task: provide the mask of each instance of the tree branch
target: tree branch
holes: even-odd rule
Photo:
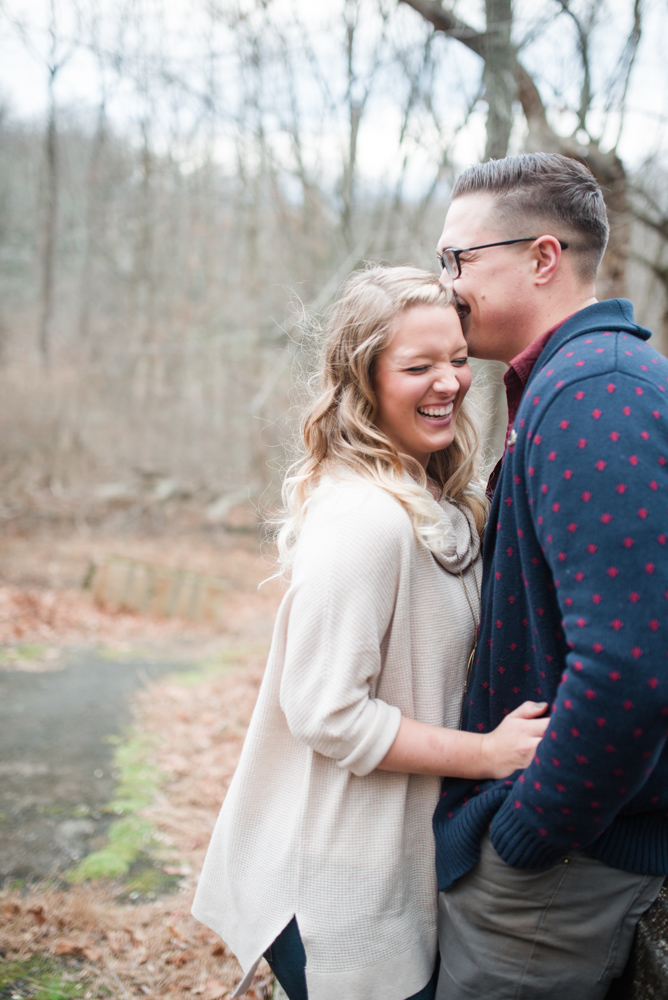
[[[477,31],[449,11],[445,10],[437,0],[399,0],[420,14],[425,20],[433,25],[435,31],[439,31],[459,41],[483,59],[485,54],[486,33]],[[513,60],[513,70],[517,81],[518,95],[532,135],[540,148],[554,149],[557,138],[547,121],[546,110],[534,81],[515,56]]]

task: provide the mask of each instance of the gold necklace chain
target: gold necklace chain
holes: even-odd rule
[[[464,697],[468,690],[471,675],[477,647],[480,621],[476,617],[471,599],[466,586],[461,565],[461,561],[458,556],[458,570],[464,593],[471,615],[474,626],[474,633],[475,635],[473,647],[470,654],[467,666],[464,690]],[[480,591],[475,570],[475,562],[472,560],[471,567],[476,590],[480,600]]]

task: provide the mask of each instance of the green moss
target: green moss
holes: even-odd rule
[[[131,899],[135,900],[139,897],[148,898],[153,898],[157,895],[174,891],[178,886],[181,876],[167,874],[160,865],[148,858],[138,860],[133,864],[130,872],[124,883],[125,892]]]
[[[13,961],[0,963],[0,997],[30,998],[32,1000],[74,1000],[83,997],[89,986],[84,974],[78,969],[68,970],[54,960],[38,956],[34,956],[24,961]],[[96,992],[96,997],[101,995]]]
[[[48,648],[47,646],[36,644],[21,644],[0,649],[0,663],[9,664],[26,660],[30,661],[37,660],[44,656]]]
[[[151,759],[155,745],[153,739],[130,730],[122,740],[115,736],[103,736],[103,741],[116,747],[113,757],[113,770],[120,775],[114,798],[104,810],[119,817],[109,828],[107,843],[100,849],[88,855],[66,876],[69,881],[75,883],[104,878],[123,879],[129,893],[143,896],[171,890],[179,881],[178,877],[165,875],[155,863],[156,858],[160,859],[161,849],[154,828],[141,817],[141,812],[154,802],[164,776]],[[195,669],[176,673],[175,678],[183,685],[195,684],[244,664],[249,654],[266,652],[266,646],[224,650],[202,661]]]
[[[123,817],[111,825],[108,834],[108,843],[101,849],[88,855],[77,867],[68,873],[68,879],[76,883],[99,878],[118,878],[127,875],[133,862],[142,852],[146,853],[157,850],[153,827],[138,814],[153,802],[163,777],[160,771],[151,761],[154,742],[147,737],[130,732],[126,741],[118,745],[114,754],[113,767],[120,775],[115,797],[104,810]]]
[[[96,654],[100,659],[105,660],[112,661],[116,663],[133,663],[138,660],[149,662],[155,662],[157,658],[156,651],[140,646],[135,646],[128,648],[117,648],[105,646],[96,646]]]
[[[175,679],[184,686],[193,686],[214,678],[232,669],[245,666],[248,656],[258,654],[266,654],[269,647],[265,644],[259,646],[251,646],[221,650],[199,661],[196,666],[185,671],[179,671],[175,673]]]

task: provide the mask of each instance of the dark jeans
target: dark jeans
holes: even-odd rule
[[[290,1000],[308,1000],[305,972],[306,957],[296,918],[293,918],[273,943],[264,956],[282,987]],[[438,967],[429,983],[421,990],[406,1000],[434,1000],[438,975]]]

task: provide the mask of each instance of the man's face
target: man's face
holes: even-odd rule
[[[519,243],[515,245],[490,247],[460,255],[461,275],[452,281],[444,270],[442,280],[445,285],[451,286],[455,294],[464,332],[472,357],[509,361],[522,350],[525,342],[522,333],[523,321],[530,306],[531,275],[530,243]],[[470,194],[456,199],[448,210],[443,231],[438,243],[439,253],[448,248],[463,248],[492,243],[503,240],[538,235],[531,233],[503,231],[493,212],[495,198],[489,194]]]

